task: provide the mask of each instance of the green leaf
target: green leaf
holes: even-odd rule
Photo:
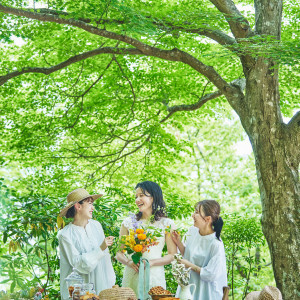
[[[16,286],[16,282],[14,279],[10,287],[10,291],[12,294]]]
[[[131,258],[132,258],[133,262],[136,264],[138,264],[140,260],[141,256],[142,258],[142,253],[140,252],[136,252],[138,253],[134,253]]]
[[[7,237],[7,232],[6,230],[3,234],[3,243],[5,244],[7,240],[8,235]]]

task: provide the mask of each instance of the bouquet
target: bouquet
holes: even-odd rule
[[[192,268],[188,268],[186,269],[184,264],[179,263],[179,259],[182,259],[182,256],[179,254],[175,254],[174,257],[174,259],[171,264],[172,266],[172,273],[176,280],[179,285],[183,286],[187,286],[189,283],[190,273],[190,269]]]
[[[143,253],[147,251],[149,252],[150,251],[150,247],[158,244],[157,239],[157,233],[150,230],[145,230],[141,228],[136,228],[138,229],[130,229],[129,234],[130,235],[124,235],[120,237],[119,242],[119,246],[120,250],[124,253],[127,252],[128,255],[132,254],[131,258],[135,264],[139,263],[140,259],[141,258]]]

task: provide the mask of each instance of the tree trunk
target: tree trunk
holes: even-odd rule
[[[299,212],[300,208],[300,191],[297,155],[299,151],[297,145],[297,137],[291,134],[287,125],[283,123],[279,105],[278,70],[274,69],[272,61],[267,61],[263,58],[259,58],[253,69],[246,73],[246,101],[248,110],[247,117],[241,117],[243,125],[250,139],[254,153],[261,198],[262,206],[262,227],[269,246],[276,284],[283,294],[283,298],[289,300],[295,300],[300,298],[299,270],[300,262],[299,258],[300,240]]]
[[[243,126],[248,135],[253,148],[262,205],[262,227],[269,246],[276,284],[281,291],[285,300],[293,300],[300,299],[300,282],[299,278],[300,268],[299,252],[300,248],[300,220],[299,216],[300,206],[300,189],[298,168],[299,164],[299,122],[293,125],[294,129],[283,123],[279,103],[280,98],[278,76],[278,68],[273,60],[263,57],[259,57],[251,61],[243,56],[242,61],[246,78],[245,109],[238,112]],[[276,40],[280,40],[282,8],[282,0],[255,0],[255,13],[256,17],[255,32],[261,36],[271,36]]]

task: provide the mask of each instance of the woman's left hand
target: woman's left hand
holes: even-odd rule
[[[152,264],[154,264],[152,260],[148,260],[150,268],[154,265]],[[146,264],[144,264],[144,270],[146,268]],[[137,266],[138,264],[138,268],[140,264],[138,262]]]
[[[184,259],[179,259],[179,261],[178,259],[179,263],[184,264],[186,268],[192,267],[191,266],[191,264],[188,260]]]

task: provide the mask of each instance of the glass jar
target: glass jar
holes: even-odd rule
[[[82,295],[91,294],[95,294],[96,296],[96,291],[94,289],[94,284],[92,283],[86,283],[82,284]]]
[[[67,283],[68,293],[69,291],[69,297],[72,297],[75,286],[76,285],[82,285],[84,280],[83,279],[79,273],[74,267],[73,270],[71,274],[65,279]]]
[[[74,286],[74,290],[72,294],[72,300],[80,300],[80,296],[82,295],[82,291],[81,286],[83,285],[79,284],[75,284]]]

